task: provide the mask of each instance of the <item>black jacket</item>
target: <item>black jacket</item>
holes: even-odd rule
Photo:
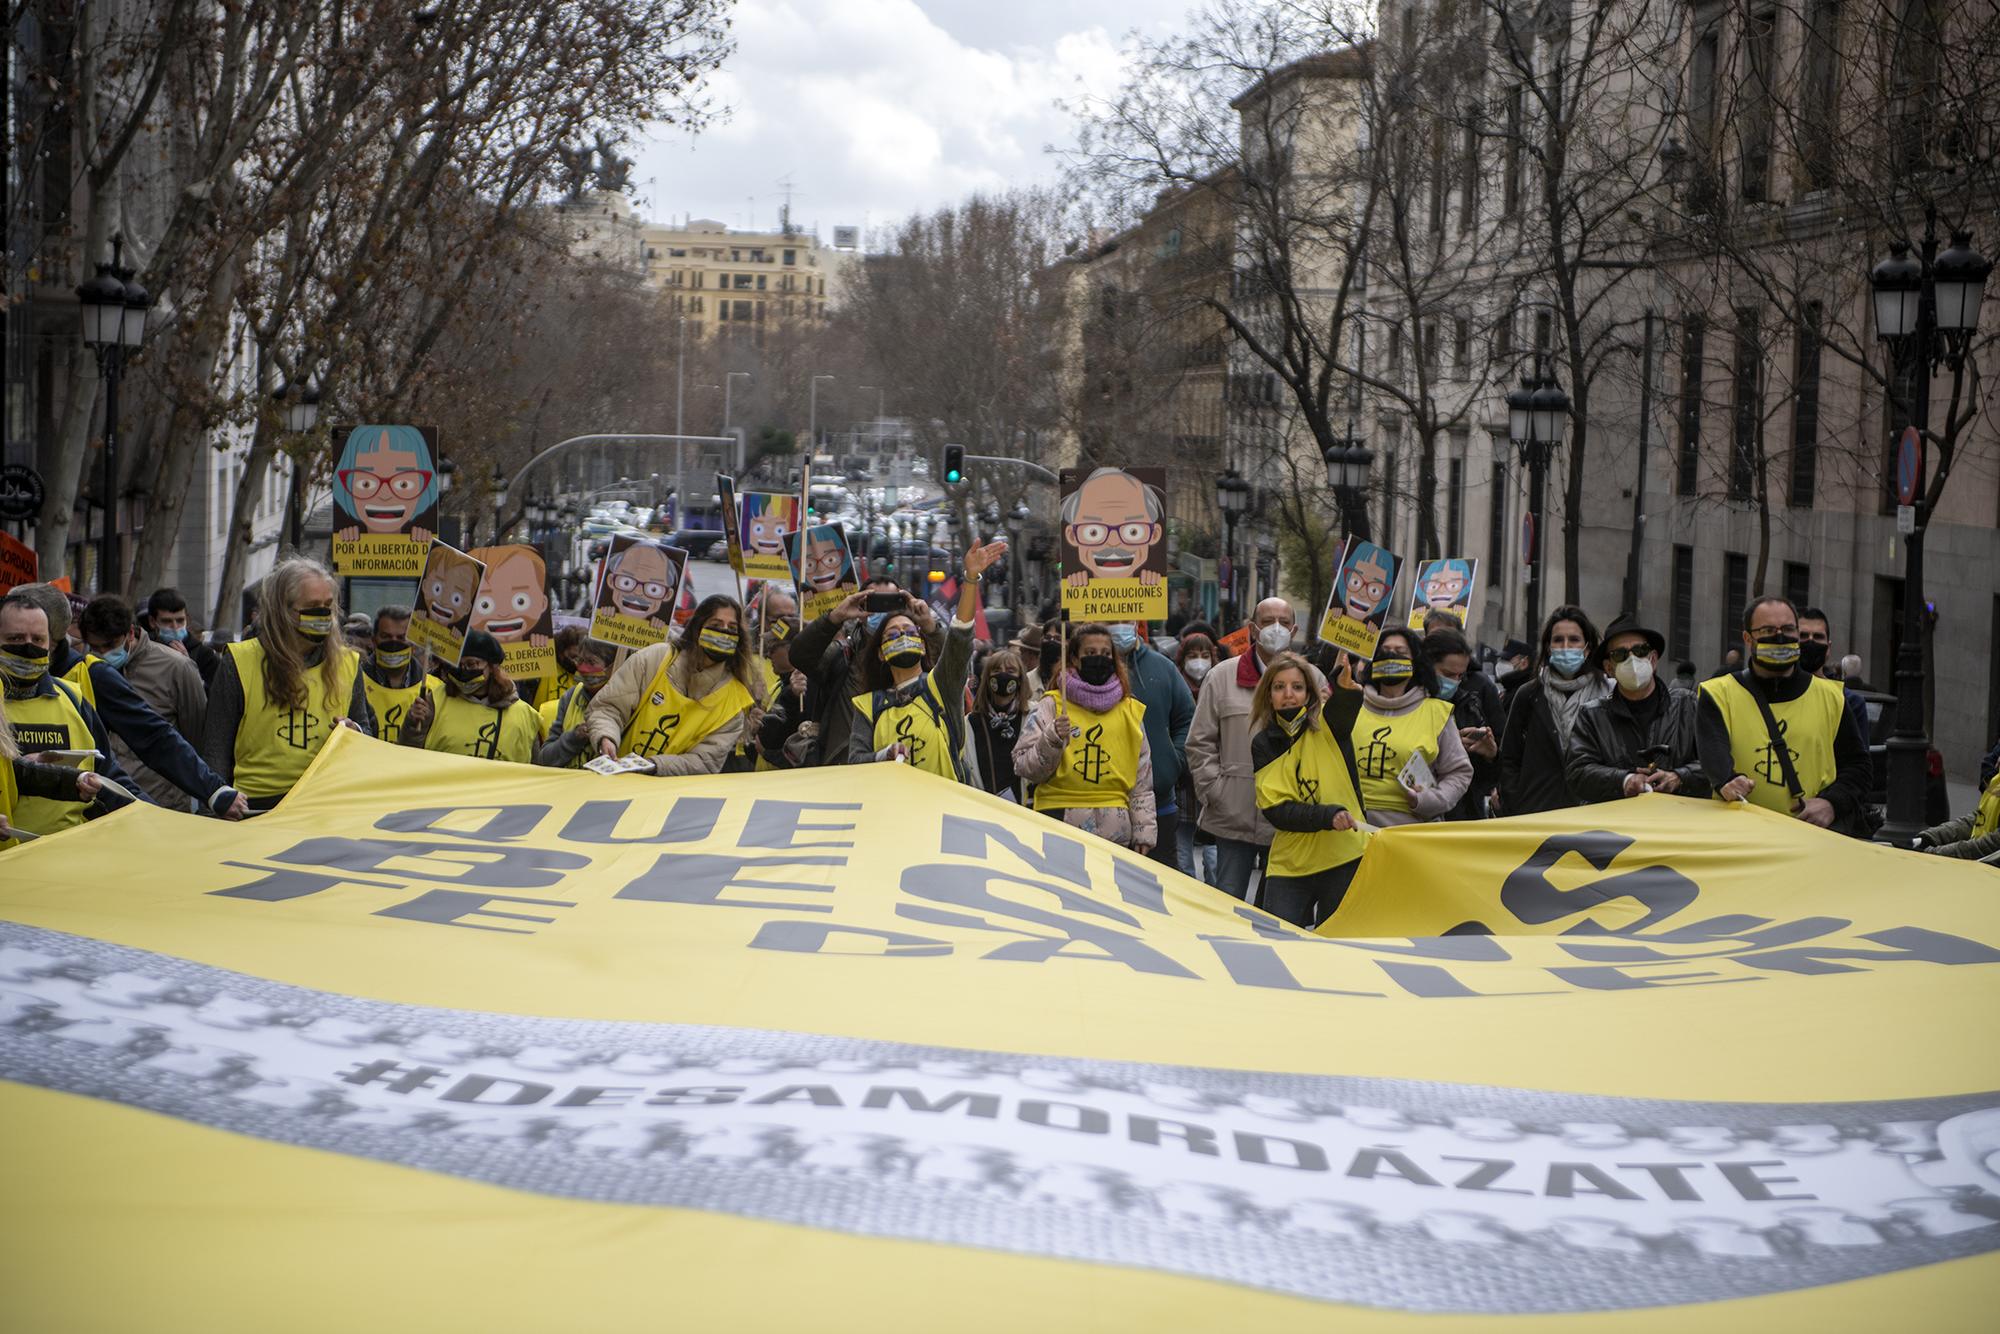
[[[1491,727],[1496,744],[1503,742],[1507,711],[1498,685],[1475,664],[1468,668],[1452,701],[1454,725],[1460,728]],[[1487,760],[1468,749],[1467,754],[1473,766],[1472,781],[1457,806],[1443,818],[1450,820],[1478,819],[1484,817],[1484,798],[1499,787],[1501,775],[1500,756]]]
[[[1510,816],[1569,808],[1578,804],[1566,782],[1564,750],[1556,733],[1553,714],[1544,697],[1545,687],[1538,674],[1511,692],[1508,698],[1509,709],[1500,751],[1502,814]]]
[[[1663,746],[1668,754],[1658,767],[1675,771],[1680,781],[1679,796],[1707,797],[1711,789],[1701,767],[1696,736],[1698,707],[1695,696],[1670,690],[1655,681],[1653,698],[1658,708],[1637,707],[1618,692],[1581,710],[1565,763],[1567,786],[1577,801],[1584,804],[1614,800],[1624,796],[1624,778],[1644,767],[1643,750]]]

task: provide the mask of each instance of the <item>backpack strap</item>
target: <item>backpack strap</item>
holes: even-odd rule
[[[1746,673],[1738,678],[1739,683],[1750,695],[1762,716],[1770,746],[1779,759],[1783,777],[1793,800],[1793,807],[1796,811],[1805,801],[1805,794],[1781,731],[1768,702]]]

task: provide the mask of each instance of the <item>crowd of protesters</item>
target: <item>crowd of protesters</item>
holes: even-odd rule
[[[568,626],[555,635],[553,673],[516,682],[494,637],[474,630],[455,665],[432,664],[411,641],[409,606],[343,618],[332,573],[307,558],[285,560],[260,586],[257,615],[241,639],[196,634],[180,594],[160,588],[136,608],[112,594],[83,603],[44,583],[0,597],[0,845],[66,828],[133,800],[236,820],[281,803],[336,728],[353,728],[389,743],[498,761],[577,769],[602,757],[663,777],[890,761],[987,792],[1160,861],[1303,926],[1323,920],[1341,901],[1372,831],[1395,825],[1531,814],[1649,794],[1753,803],[1838,833],[1872,836],[1874,784],[1858,659],[1829,663],[1832,629],[1824,612],[1761,596],[1743,611],[1739,644],[1705,681],[1687,661],[1665,672],[1665,636],[1629,613],[1601,629],[1582,607],[1557,606],[1537,639],[1482,655],[1450,612],[1431,612],[1421,632],[1390,626],[1366,659],[1338,651],[1302,630],[1286,599],[1261,601],[1240,624],[1210,625],[1182,602],[1163,623],[1072,623],[1055,613],[1001,642],[979,640],[984,574],[1006,553],[1001,541],[965,552],[953,606],[936,605],[883,575],[808,623],[781,585],[704,599],[666,643],[629,652]],[[1977,809],[1924,831],[1919,850],[2000,863],[2000,744],[1982,765]]]

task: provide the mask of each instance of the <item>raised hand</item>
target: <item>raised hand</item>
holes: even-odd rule
[[[997,562],[1005,553],[1008,545],[1004,539],[969,549],[964,554],[964,567],[968,577],[980,576]]]

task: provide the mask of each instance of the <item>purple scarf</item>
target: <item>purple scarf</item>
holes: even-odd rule
[[[1067,699],[1093,712],[1105,712],[1116,706],[1124,696],[1124,687],[1115,674],[1101,686],[1092,686],[1072,671],[1066,673],[1063,693]]]

